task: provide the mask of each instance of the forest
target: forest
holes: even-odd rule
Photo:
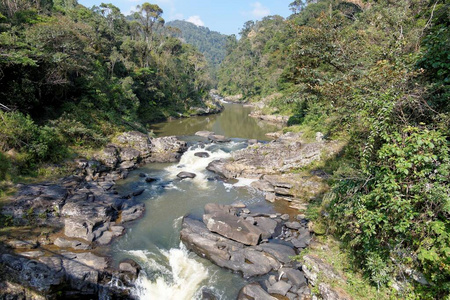
[[[158,5],[143,3],[132,16],[125,16],[112,3],[87,8],[72,0],[0,0],[0,194],[6,193],[11,185],[26,176],[37,177],[45,173],[48,164],[61,164],[81,149],[88,150],[105,145],[116,133],[128,130],[148,131],[148,125],[171,116],[187,116],[190,106],[201,105],[211,88],[217,88],[223,96],[241,94],[245,101],[263,101],[271,112],[290,116],[287,130],[305,132],[305,137],[321,131],[328,140],[345,140],[347,145],[341,153],[326,165],[331,191],[324,197],[311,203],[311,214],[328,228],[327,232],[341,240],[357,265],[374,286],[391,288],[398,278],[403,277],[405,268],[423,275],[427,283],[405,287],[407,299],[449,299],[450,291],[450,4],[444,0],[297,0],[289,4],[293,14],[289,17],[269,16],[257,21],[246,21],[238,36],[224,37],[205,28],[196,28],[212,36],[214,48],[206,40],[196,46],[190,45],[199,33],[186,33],[187,24],[177,23],[165,27],[163,11]]]
[[[70,156],[72,147],[94,148],[105,144],[112,135],[125,129],[147,131],[147,124],[170,117],[186,114],[192,105],[201,105],[212,85],[206,59],[197,49],[172,36],[169,28],[164,27],[163,11],[159,6],[147,3],[137,7],[137,11],[127,18],[113,4],[102,4],[89,9],[73,1],[22,0],[12,1],[0,1],[0,117],[0,180],[36,173],[42,163],[57,163]]]
[[[344,151],[325,167],[331,175],[332,192],[314,204],[316,218],[325,223],[329,233],[337,236],[352,253],[355,261],[375,286],[392,286],[395,279],[404,276],[405,266],[423,274],[428,282],[427,286],[419,285],[411,288],[407,297],[422,299],[442,299],[449,296],[450,288],[450,155],[449,151],[450,133],[450,45],[449,18],[450,6],[447,1],[430,1],[412,0],[390,1],[331,0],[305,1],[298,0],[291,3],[292,15],[285,20],[278,16],[265,17],[260,21],[249,21],[242,27],[240,40],[230,38],[227,45],[227,55],[219,71],[219,91],[225,95],[242,94],[244,99],[264,102],[274,113],[290,114],[289,129],[313,133],[320,131],[329,139],[340,139],[348,141]]]

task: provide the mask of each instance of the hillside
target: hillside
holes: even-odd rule
[[[166,23],[166,27],[172,27],[177,28],[181,31],[173,31],[172,34],[176,37],[182,38],[185,42],[194,46],[198,49],[213,66],[217,67],[222,62],[226,55],[226,42],[228,36],[215,31],[211,31],[209,28],[201,26],[196,26],[195,24],[181,20],[175,20]]]

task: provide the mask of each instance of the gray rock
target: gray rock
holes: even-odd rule
[[[268,281],[270,285],[272,285],[276,283],[277,281],[276,277],[274,276],[276,275],[270,275]]]
[[[72,248],[78,250],[86,250],[90,249],[90,245],[86,243],[76,240],[70,240],[60,237],[58,237],[54,242],[55,245],[61,248]]]
[[[145,211],[145,207],[144,203],[140,203],[136,204],[127,204],[123,209],[121,212],[120,222],[123,223],[135,220],[139,218],[143,215]]]
[[[38,247],[38,243],[36,241],[28,240],[8,240],[6,243],[8,246],[14,249],[33,249],[37,247]]]
[[[113,232],[114,236],[119,236],[123,235],[123,234],[125,230],[126,229],[122,226],[121,226],[115,225],[117,226],[111,226],[110,230]]]
[[[283,214],[281,217],[282,220],[284,221],[288,221],[290,217],[289,214]]]
[[[280,275],[286,276],[291,283],[298,288],[302,287],[307,285],[306,278],[302,272],[297,269],[289,268],[282,268],[278,271]]]
[[[319,290],[323,300],[350,300],[353,298],[347,294],[344,290],[337,288],[333,288],[329,285],[325,283],[320,283],[319,286]]]
[[[144,188],[141,188],[136,190],[131,194],[134,196],[138,196],[142,194],[145,190]]]
[[[21,252],[20,255],[28,258],[35,258],[43,256],[45,253],[42,251],[29,251],[25,252]]]
[[[94,240],[95,236],[93,232],[94,227],[100,225],[98,224],[103,224],[103,221],[98,219],[90,219],[71,217],[65,219],[64,234],[68,237],[80,238],[86,241],[91,242]]]
[[[275,192],[274,186],[269,182],[265,180],[259,180],[251,183],[251,186],[256,189],[266,192],[270,192],[271,193]]]
[[[69,282],[72,287],[80,291],[92,293],[98,290],[99,273],[104,271],[108,266],[106,259],[95,255],[91,253],[75,253],[67,252],[62,255],[63,266]]]
[[[112,169],[116,168],[120,160],[119,157],[118,147],[117,146],[113,144],[109,144],[99,153],[95,154],[95,159],[99,161],[102,164]]]
[[[280,264],[272,256],[267,254],[252,247],[246,247],[239,243],[210,232],[203,223],[186,217],[183,219],[182,228],[180,235],[181,239],[188,249],[192,250],[200,256],[205,257],[221,267],[230,269],[236,272],[241,272],[245,278],[266,274],[272,270],[280,268]]]
[[[270,239],[273,235],[278,224],[275,220],[269,218],[261,217],[256,217],[255,220],[256,221],[256,225],[262,232],[262,238],[265,239]]]
[[[214,142],[220,143],[225,142],[229,142],[230,140],[231,139],[224,137],[226,136],[220,135],[210,135],[209,134],[208,139]]]
[[[326,278],[337,281],[344,282],[345,280],[336,272],[332,266],[325,262],[316,255],[309,254],[302,257],[304,261],[302,268],[303,273],[304,271],[305,276],[308,280],[308,282],[314,286],[318,282],[316,282],[319,275],[320,274]]]
[[[236,208],[246,208],[246,206],[243,202],[239,201],[237,202],[236,202],[230,205],[233,207]]]
[[[301,249],[305,248],[307,247],[307,243],[303,240],[297,239],[298,238],[294,238],[289,241],[294,245],[294,247]]]
[[[293,222],[287,222],[286,221],[285,226],[288,228],[296,230],[300,229],[302,227],[300,223],[295,221]]]
[[[207,138],[211,135],[213,135],[216,133],[209,131],[199,131],[194,134],[197,136],[199,136]]]
[[[140,265],[133,260],[131,259],[124,259],[126,260],[121,261],[119,265],[119,269],[121,272],[125,272],[130,273],[134,276],[138,276],[141,269]]]
[[[292,258],[292,257],[296,255],[294,250],[292,248],[285,245],[279,244],[270,243],[266,243],[259,246],[263,249],[263,251],[268,253],[272,255],[279,261],[284,264],[291,262]]]
[[[202,158],[208,158],[210,155],[206,152],[196,152],[198,153],[194,153],[194,156]]]
[[[258,143],[258,140],[254,139],[249,139],[248,142],[249,145],[253,145]]]
[[[48,291],[53,286],[61,284],[65,277],[61,271],[61,262],[58,266],[57,259],[53,261],[55,268],[52,268],[52,265],[47,265],[39,261],[33,260],[23,257],[7,254],[0,255],[0,261],[4,266],[4,272],[8,272],[10,276],[12,276],[26,286],[31,287],[39,291]],[[39,260],[45,259],[45,257],[41,257]]]
[[[276,199],[276,197],[274,193],[267,193],[265,196],[265,200],[267,200],[269,202],[274,203]]]
[[[270,295],[257,283],[253,283],[245,286],[240,291],[237,299],[240,300],[276,300],[276,298]]]
[[[209,230],[231,239],[247,245],[257,245],[261,238],[262,231],[258,228],[249,222],[240,217],[235,216],[227,213],[221,212],[216,212],[212,214],[206,214],[203,216],[203,220]]]
[[[275,284],[268,287],[268,292],[271,294],[278,294],[284,296],[285,296],[290,289],[291,289],[292,285],[286,282],[282,281],[279,281],[275,283]]]
[[[100,237],[96,238],[96,242],[101,245],[105,245],[109,244],[114,236],[114,233],[110,231],[104,231]]]
[[[128,161],[139,162],[139,161],[141,158],[141,153],[140,151],[130,147],[124,147],[120,149],[120,157],[121,161]]]
[[[277,195],[288,196],[292,196],[292,191],[290,189],[281,187],[275,187],[274,190]]]
[[[136,163],[132,161],[125,161],[121,163],[120,162],[119,168],[122,169],[126,170],[133,169],[136,167]]]
[[[188,179],[186,178],[192,179],[196,177],[196,174],[195,173],[185,172],[181,172],[177,174],[177,177],[181,179]]]
[[[148,183],[149,183],[157,181],[157,179],[156,178],[148,177],[144,180]]]
[[[177,162],[180,158],[183,153],[187,150],[187,146],[186,142],[178,140],[175,136],[167,136],[169,137],[152,138],[151,141],[152,146],[151,147],[151,156],[146,160],[149,162]]]

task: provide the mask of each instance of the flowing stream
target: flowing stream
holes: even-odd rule
[[[215,175],[205,169],[209,162],[221,158],[229,157],[231,152],[247,147],[245,139],[254,139],[267,140],[264,134],[276,130],[275,126],[259,122],[247,116],[251,109],[237,104],[225,104],[226,108],[221,114],[178,120],[157,124],[153,129],[159,136],[176,135],[185,140],[191,145],[178,164],[149,164],[131,173],[128,178],[117,185],[117,190],[122,194],[144,187],[146,191],[137,198],[146,205],[146,212],[143,218],[131,224],[125,236],[117,240],[112,246],[112,253],[116,262],[126,258],[132,258],[142,266],[143,270],[140,275],[133,293],[141,299],[201,299],[206,287],[221,299],[235,299],[239,291],[246,282],[239,275],[215,266],[207,260],[199,257],[194,253],[189,253],[180,242],[179,233],[183,216],[189,214],[199,219],[202,215],[204,205],[211,202],[226,204],[240,201],[247,205],[251,210],[263,212],[272,212],[283,209],[268,205],[260,193],[249,187],[251,180],[241,179],[234,183],[225,183],[214,179]],[[231,142],[219,144],[204,144],[206,139],[192,135],[198,130],[208,130],[233,138]],[[194,179],[179,180],[176,176],[181,171],[193,172],[197,175]],[[139,173],[144,173],[157,180],[149,184]],[[193,154],[200,151],[209,153],[209,158],[198,157]]]

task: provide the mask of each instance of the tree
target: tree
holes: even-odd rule
[[[160,25],[164,25],[165,21],[161,16],[163,14],[163,10],[159,6],[155,4],[151,4],[147,2],[137,6],[138,12],[133,13],[134,18],[140,21],[140,24],[143,31],[144,37],[146,42],[150,42],[151,38],[156,26]]]
[[[296,0],[289,4],[289,9],[295,14],[299,13],[305,8],[306,4],[303,0]]]

